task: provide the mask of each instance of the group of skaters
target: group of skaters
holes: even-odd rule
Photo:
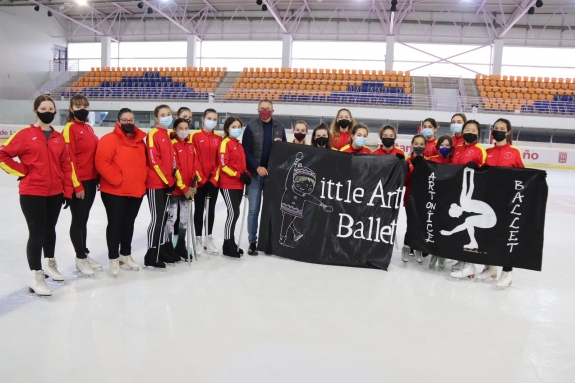
[[[26,252],[31,274],[28,291],[45,296],[53,294],[44,280],[65,281],[55,260],[56,225],[62,207],[71,211],[70,237],[76,254],[75,264],[80,273],[89,277],[102,265],[90,257],[86,244],[89,215],[98,190],[107,214],[106,240],[111,275],[118,276],[121,266],[137,270],[139,265],[132,256],[132,242],[135,221],[146,194],[151,216],[147,234],[148,248],[144,258],[145,267],[162,269],[190,258],[190,244],[185,242],[188,225],[193,225],[195,253],[219,254],[220,250],[212,237],[217,199],[220,192],[227,208],[222,255],[238,258],[244,255],[234,235],[242,198],[248,196],[248,255],[257,255],[257,233],[262,194],[268,175],[268,167],[273,141],[287,141],[284,125],[273,117],[274,109],[271,101],[263,100],[258,103],[258,117],[246,125],[237,117],[226,117],[221,134],[215,130],[218,126],[218,113],[212,108],[202,113],[202,128],[192,129],[192,111],[184,106],[175,113],[165,104],[154,109],[155,127],[147,133],[137,127],[134,113],[125,107],[119,111],[113,131],[99,139],[88,122],[89,100],[81,94],[71,98],[66,126],[60,134],[51,125],[57,113],[55,102],[48,95],[40,95],[34,102],[35,123],[14,133],[0,148],[0,167],[9,174],[18,177],[21,207],[29,230]],[[510,122],[501,118],[494,123],[492,134],[496,145],[486,150],[478,143],[480,124],[459,113],[451,119],[451,135],[436,137],[438,126],[433,118],[423,121],[421,132],[412,138],[410,153],[406,154],[396,143],[397,130],[388,124],[380,128],[378,149],[372,152],[367,146],[368,128],[354,119],[349,109],[340,109],[330,126],[323,124],[313,128],[310,146],[357,154],[394,155],[407,162],[409,170],[406,179],[406,205],[412,170],[424,160],[475,168],[487,166],[523,167],[520,151],[511,145],[512,135]],[[474,278],[475,264],[458,262],[452,265],[451,276],[455,278]],[[294,123],[294,144],[307,144],[308,125],[304,120]],[[428,255],[404,246],[401,260],[408,262],[411,250],[419,264]],[[511,285],[512,268],[504,267],[497,286],[504,287]],[[497,278],[497,269],[487,264],[477,279]],[[431,255],[427,266],[445,268],[446,260],[439,255]],[[193,218],[189,209],[193,206]]]

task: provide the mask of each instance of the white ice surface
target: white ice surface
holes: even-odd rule
[[[88,246],[93,257],[105,265],[93,280],[75,273],[73,249],[68,234],[71,213],[63,210],[58,224],[57,261],[66,279],[65,286],[50,285],[55,294],[51,301],[37,300],[27,293],[28,268],[25,255],[27,228],[20,209],[15,178],[0,173],[0,382],[100,382],[251,382],[415,382],[575,382],[575,263],[573,253],[575,234],[575,171],[550,170],[543,272],[515,269],[513,287],[497,292],[493,283],[448,280],[448,271],[429,271],[412,260],[405,266],[396,250],[388,271],[314,265],[263,255],[238,260],[220,257],[204,258],[189,267],[183,263],[164,272],[122,270],[117,280],[109,274],[105,238],[106,217],[98,194],[89,224]],[[136,223],[133,254],[136,261],[143,263],[149,212],[145,199]],[[226,210],[220,195],[214,234],[220,245]],[[406,227],[403,211],[398,229],[400,244]],[[243,249],[248,245],[244,234]]]

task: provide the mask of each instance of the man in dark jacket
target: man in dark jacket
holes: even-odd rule
[[[287,141],[284,127],[281,122],[273,119],[272,115],[274,111],[272,102],[266,99],[259,102],[258,109],[259,118],[249,122],[243,134],[242,144],[243,144],[246,156],[247,167],[252,175],[252,181],[249,187],[248,239],[250,244],[248,254],[253,255],[258,255],[256,248],[258,224],[263,187],[268,173],[267,169],[273,141]]]

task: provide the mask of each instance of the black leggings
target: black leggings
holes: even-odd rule
[[[81,181],[85,194],[84,199],[77,198],[74,192],[70,207],[72,217],[70,229],[70,236],[77,258],[84,259],[86,258],[86,253],[85,251],[87,247],[86,243],[87,237],[87,224],[89,216],[96,195],[97,183],[97,179],[92,179],[94,180]]]
[[[202,236],[203,223],[204,215],[205,203],[205,199],[208,194],[205,187],[201,187],[203,188],[198,188],[194,198],[194,204],[195,208],[194,217],[194,225],[196,236]],[[212,234],[215,218],[215,208],[217,201],[218,195],[216,187],[214,195],[211,196],[208,208],[208,235]]]
[[[139,198],[123,196],[119,196],[101,192],[101,197],[106,211],[108,222],[106,230],[106,237],[109,259],[117,259],[120,255],[131,255],[131,245],[133,236],[135,220],[138,214],[143,198]]]
[[[151,220],[148,229],[148,248],[156,248],[167,241],[164,229],[167,218],[167,210],[168,206],[166,206],[167,198],[167,189],[147,189],[148,202],[151,215]]]
[[[227,218],[225,223],[224,234],[224,240],[232,239],[235,244],[235,238],[234,234],[237,221],[240,215],[240,206],[242,199],[243,194],[243,190],[225,189],[220,189],[222,195],[224,199],[227,209]]]
[[[29,234],[26,251],[30,270],[36,271],[42,269],[42,265],[41,258],[43,249],[45,258],[54,258],[56,238],[56,233],[55,229],[62,206],[63,194],[48,197],[24,195],[20,195],[20,204],[28,226]]]

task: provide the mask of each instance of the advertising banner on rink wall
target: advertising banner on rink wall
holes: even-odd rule
[[[404,181],[407,169],[406,162],[393,156],[354,155],[321,148],[278,142],[273,145],[268,169],[269,175],[264,188],[258,247],[262,251],[272,251],[275,255],[299,261],[323,264],[375,268],[387,270],[395,242],[398,212],[403,205]]]
[[[459,166],[437,164],[424,161],[416,167],[412,176],[407,213],[408,227],[405,243],[415,249],[446,258],[486,265],[508,266],[541,271],[546,207],[548,192],[545,171],[533,169],[496,168],[476,169]]]

